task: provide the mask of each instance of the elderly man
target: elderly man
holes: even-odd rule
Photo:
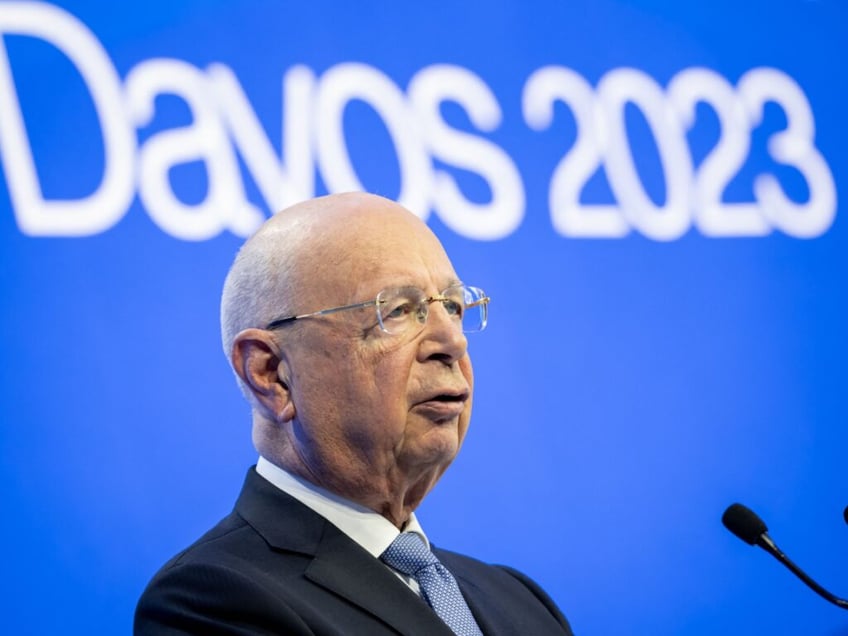
[[[522,573],[431,547],[413,512],[457,455],[469,425],[473,379],[465,332],[480,330],[486,325],[488,299],[480,289],[461,282],[437,238],[422,221],[392,201],[371,195],[352,193],[313,199],[274,215],[241,249],[224,284],[221,313],[224,348],[253,411],[253,440],[261,458],[249,472],[234,511],[197,542],[165,565],[151,582],[138,603],[135,634],[447,635],[452,634],[522,635],[571,634],[568,623],[548,596]]]

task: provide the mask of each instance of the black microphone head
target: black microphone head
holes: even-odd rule
[[[751,545],[757,544],[760,537],[768,531],[766,525],[758,515],[742,504],[734,503],[727,508],[722,517],[722,522],[726,528],[742,540]]]
[[[844,518],[846,523],[848,523],[848,507],[847,505],[843,513]]]

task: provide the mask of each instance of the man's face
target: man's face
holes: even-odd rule
[[[294,406],[293,447],[310,472],[310,479],[336,492],[373,490],[377,485],[386,491],[411,482],[428,491],[457,454],[470,420],[473,375],[464,334],[439,301],[430,305],[429,317],[419,334],[391,335],[381,332],[373,306],[302,321],[289,332],[288,385]],[[312,273],[313,283],[297,311],[310,311],[369,300],[384,288],[413,286],[432,297],[459,280],[437,239],[425,227],[402,216],[360,236],[351,236],[339,247],[330,264],[316,265]]]

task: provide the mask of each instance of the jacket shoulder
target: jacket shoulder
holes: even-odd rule
[[[273,573],[268,563],[268,548],[263,539],[236,513],[232,513],[195,542],[168,561],[153,577],[139,599],[134,620],[134,633],[139,636],[145,634],[273,634],[284,624],[291,634],[312,634],[302,620],[279,599],[278,590],[281,583],[280,562]],[[283,560],[290,568],[289,576],[295,576],[309,562],[304,558],[302,568],[297,565],[299,558]]]

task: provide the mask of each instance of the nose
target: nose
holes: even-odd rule
[[[429,304],[429,311],[422,331],[419,349],[419,360],[423,361],[435,359],[447,364],[451,364],[462,358],[467,350],[467,338],[462,329],[462,322],[447,311],[442,301],[435,300]]]

